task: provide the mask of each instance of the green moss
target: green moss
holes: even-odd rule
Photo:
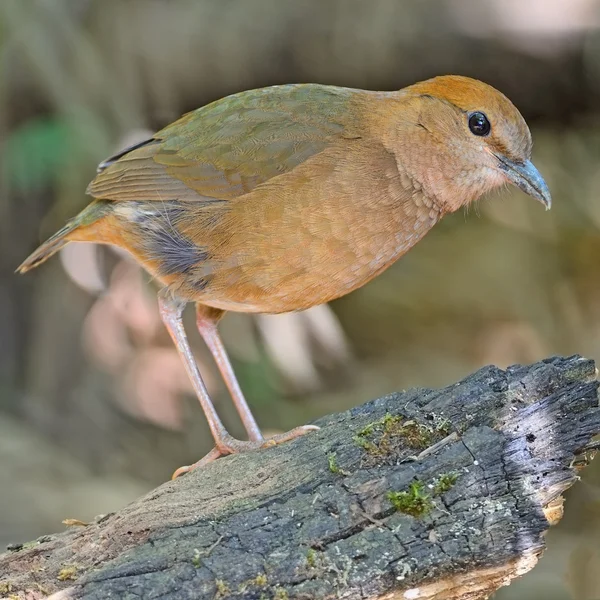
[[[376,425],[380,423],[381,422],[372,422],[368,424],[364,427],[364,428],[357,432],[357,436],[360,437],[365,438],[373,433],[373,430]]]
[[[445,436],[449,435],[452,429],[452,424],[450,420],[446,418],[437,416],[434,415],[434,421],[435,431],[440,433]]]
[[[416,481],[411,483],[407,491],[392,491],[388,492],[387,497],[390,502],[396,511],[416,517],[421,517],[433,510],[434,504],[429,494],[425,493],[423,481]]]
[[[306,556],[306,571],[313,578],[325,574],[328,570],[328,557],[322,552],[309,547]]]
[[[39,545],[39,542],[35,540],[33,541],[27,542],[23,544],[21,550],[25,550],[33,548]]]
[[[193,567],[200,568],[201,564],[202,564],[201,559],[201,554],[199,550],[198,549],[194,549],[192,560]]]
[[[258,574],[253,581],[255,586],[261,587],[265,587],[268,583],[268,579],[265,573],[261,574]]]
[[[453,471],[439,475],[428,487],[432,489],[432,494],[426,493],[425,489],[425,484],[421,481],[415,481],[410,484],[408,490],[388,492],[387,497],[395,510],[416,517],[420,517],[425,515],[431,511],[435,506],[432,496],[439,496],[450,490],[455,484],[459,475]]]
[[[368,424],[356,434],[359,436],[365,438],[371,436],[377,431],[382,429],[387,432],[391,431],[403,421],[403,417],[398,415],[392,415],[387,412],[383,418]]]
[[[265,573],[260,573],[255,578],[245,581],[239,585],[239,592],[243,593],[245,591],[250,587],[256,587],[263,588],[268,585],[268,579]]]
[[[423,449],[428,447],[432,443],[433,433],[431,429],[414,421],[407,421],[403,426],[401,432],[408,446],[414,449]]]
[[[367,452],[371,454],[377,454],[378,450],[377,446],[373,442],[369,441],[360,435],[358,435],[353,438],[354,443],[358,446],[362,448]]]
[[[279,586],[277,586],[274,591],[275,591],[274,596],[273,595],[274,600],[289,600],[289,596],[287,591],[283,588]]]
[[[434,494],[439,495],[443,494],[450,490],[454,485],[458,478],[458,474],[454,472],[450,472],[441,475],[438,477],[434,485]]]
[[[0,594],[7,594],[11,592],[12,590],[12,585],[10,582],[4,581],[0,581]]]
[[[337,464],[337,460],[336,455],[335,453],[331,453],[329,454],[328,455],[328,463],[329,469],[332,473],[337,474],[341,473],[340,472],[339,466]]]
[[[338,465],[336,453],[328,453],[328,465],[329,469],[332,473],[344,476],[348,476],[350,474]]]
[[[215,582],[217,592],[215,598],[223,598],[227,597],[230,593],[230,589],[225,581],[221,579],[217,579]]]
[[[407,448],[421,450],[427,448],[441,436],[440,432],[433,428],[419,423],[413,420],[406,420],[402,415],[392,415],[388,413],[381,419],[368,424],[356,434],[353,440],[359,446],[376,462],[380,462],[390,456],[396,455]]]
[[[61,581],[74,580],[76,579],[77,567],[73,566],[69,566],[61,569],[57,575],[57,579]]]

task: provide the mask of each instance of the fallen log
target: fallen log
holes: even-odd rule
[[[444,390],[415,389],[383,397],[356,408],[318,420],[321,430],[284,445],[244,455],[226,457],[173,482],[168,482],[122,510],[11,550],[0,557],[0,594],[7,598],[98,599],[116,598],[237,599],[336,598],[483,599],[533,567],[544,549],[544,532],[562,516],[562,493],[572,485],[598,445],[592,439],[600,430],[600,413],[594,361],[575,356],[551,358],[530,366],[486,367]]]

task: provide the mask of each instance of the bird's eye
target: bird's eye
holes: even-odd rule
[[[491,125],[488,119],[484,113],[480,112],[474,112],[469,116],[469,120],[468,122],[470,131],[475,135],[480,136],[484,136],[488,135],[491,129]]]

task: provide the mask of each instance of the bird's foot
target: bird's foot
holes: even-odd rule
[[[211,462],[223,456],[252,451],[281,444],[319,429],[319,427],[314,425],[305,425],[293,429],[287,432],[275,435],[269,438],[253,441],[249,441],[239,440],[228,435],[216,441],[216,447],[201,459],[194,464],[178,468],[172,475],[172,479],[175,479],[181,475],[190,472]]]

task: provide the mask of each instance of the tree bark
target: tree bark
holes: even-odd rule
[[[486,367],[460,382],[440,390],[418,389],[392,394],[343,413],[320,419],[321,430],[279,447],[223,458],[174,482],[168,482],[117,513],[10,550],[0,558],[0,593],[9,598],[96,599],[116,598],[237,599],[333,598],[482,599],[533,567],[544,549],[544,532],[562,516],[562,493],[577,480],[577,471],[588,462],[597,446],[591,439],[600,431],[598,388],[594,361],[575,356],[548,359],[530,366]]]

